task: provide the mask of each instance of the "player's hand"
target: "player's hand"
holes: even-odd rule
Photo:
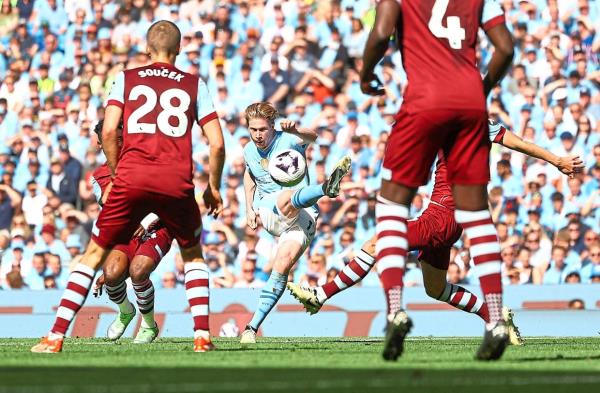
[[[382,83],[376,75],[371,73],[370,75],[360,75],[360,87],[362,92],[369,95],[374,96],[380,96],[385,95],[385,91]]]
[[[106,202],[108,198],[113,186],[113,182],[111,180],[107,186],[104,193],[103,194],[101,200],[103,206]]]
[[[146,231],[142,225],[139,225],[135,232],[134,231],[133,238],[139,238],[143,236],[145,232]]]
[[[203,198],[205,205],[208,210],[208,214],[212,215],[215,218],[217,218],[223,209],[223,202],[219,190],[215,190],[209,185],[203,194]]]
[[[575,175],[573,174],[582,172],[584,168],[584,164],[580,157],[576,156],[568,156],[564,157],[560,157],[558,161],[556,166],[559,171],[568,176],[572,178]]]
[[[105,279],[104,274],[101,274],[96,281],[95,284],[93,292],[93,296],[97,298],[101,296],[103,291],[103,287],[105,282]]]
[[[280,121],[280,125],[283,132],[290,132],[292,133],[297,132],[297,126],[296,122],[288,119],[284,119]]]
[[[257,227],[257,216],[256,212],[252,209],[249,209],[247,212],[247,224],[251,229],[255,230]]]

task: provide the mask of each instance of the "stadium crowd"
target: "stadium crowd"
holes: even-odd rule
[[[374,0],[269,0],[265,1],[161,0],[1,0],[0,15],[0,278],[0,288],[64,288],[70,265],[80,258],[99,212],[90,181],[92,171],[105,161],[92,128],[103,115],[103,103],[117,71],[146,64],[144,34],[154,21],[165,18],[176,23],[183,35],[177,66],[185,71],[202,75],[208,84],[225,133],[227,156],[222,189],[226,207],[218,220],[205,216],[203,241],[214,287],[262,287],[270,272],[270,257],[275,241],[266,231],[247,228],[242,178],[245,168],[241,149],[249,140],[242,111],[251,103],[264,100],[275,104],[281,115],[318,130],[319,139],[307,152],[310,180],[320,183],[342,154],[349,154],[354,162],[351,176],[343,185],[343,194],[336,200],[322,199],[319,204],[321,214],[315,240],[292,274],[294,281],[320,285],[332,278],[375,231],[375,198],[386,141],[407,84],[399,52],[390,50],[377,71],[387,90],[384,97],[362,95],[358,81],[362,52],[372,21]],[[505,0],[501,2],[516,43],[516,56],[510,73],[489,97],[489,114],[517,133],[560,156],[575,154],[585,160],[585,172],[567,179],[551,165],[496,146],[492,149],[490,203],[502,245],[504,284],[600,283],[600,34],[600,3],[593,0]],[[183,261],[174,246],[152,276],[157,287],[172,288],[183,284]],[[471,259],[461,240],[452,251],[448,279],[453,283],[471,283]],[[208,150],[197,126],[194,134],[195,182],[199,196],[207,183]],[[410,214],[417,217],[427,206],[432,184],[419,189]],[[422,285],[422,278],[414,254],[404,280],[408,286]],[[484,68],[490,56],[490,45],[482,33],[478,55]],[[361,285],[379,285],[376,275],[371,273]]]

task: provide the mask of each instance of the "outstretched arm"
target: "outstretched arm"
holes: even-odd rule
[[[400,15],[401,8],[397,0],[380,0],[377,5],[374,26],[370,33],[365,46],[363,57],[363,66],[360,73],[360,84],[362,92],[371,95],[384,95],[384,90],[374,73],[375,67],[383,57],[388,47],[390,36],[394,33],[397,21]],[[373,85],[374,81],[379,87]]]
[[[524,140],[512,132],[507,130],[506,130],[502,139],[499,143],[508,148],[517,151],[535,158],[541,159],[553,165],[563,173],[563,174],[571,176],[575,173],[580,171],[584,168],[584,164],[578,156],[559,157],[547,150],[533,143]]]

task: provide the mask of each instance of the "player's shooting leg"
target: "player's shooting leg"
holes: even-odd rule
[[[296,190],[291,190],[285,191],[287,201],[284,201],[289,205],[297,210],[315,205],[321,197],[325,196],[322,184],[314,185],[306,186],[300,189]]]
[[[302,205],[295,206],[293,199],[299,191],[291,190],[284,190],[278,195],[277,200],[277,207],[283,216],[289,219],[292,219],[298,216],[299,212],[303,207]]]

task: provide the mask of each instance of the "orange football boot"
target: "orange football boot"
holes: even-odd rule
[[[210,338],[206,339],[200,336],[200,337],[194,339],[194,352],[206,352],[211,351],[217,349],[211,341]]]
[[[62,351],[63,342],[64,340],[63,338],[59,338],[51,340],[47,337],[42,337],[39,343],[31,348],[31,352],[36,353],[58,353]]]

